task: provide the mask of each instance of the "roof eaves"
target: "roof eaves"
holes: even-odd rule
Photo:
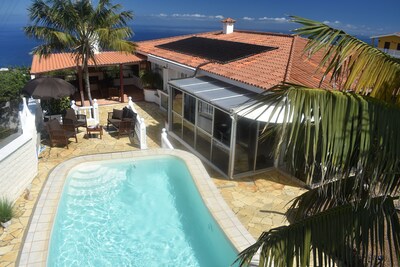
[[[394,36],[400,37],[400,32],[395,32],[397,33],[387,34],[381,35],[371,36],[370,39],[375,38],[387,37]]]

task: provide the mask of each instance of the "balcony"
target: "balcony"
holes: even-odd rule
[[[388,54],[393,57],[400,58],[400,50],[389,49],[379,48],[378,49]]]

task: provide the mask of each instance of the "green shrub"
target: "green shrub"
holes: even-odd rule
[[[0,200],[0,222],[6,222],[12,219],[13,216],[14,218],[14,212],[12,202],[6,199],[7,198],[3,198],[1,199]]]
[[[7,71],[0,71],[0,102],[5,102],[15,100],[20,100],[20,94],[21,90],[30,79],[29,72],[27,68],[14,68]]]
[[[64,114],[67,109],[70,108],[70,98],[68,97],[64,97],[66,98],[57,99],[41,100],[41,106],[43,111],[45,110],[47,111],[46,115]]]

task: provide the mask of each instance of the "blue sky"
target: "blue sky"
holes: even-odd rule
[[[184,27],[219,29],[221,27],[219,21],[221,17],[231,17],[237,20],[235,28],[285,32],[289,31],[297,26],[288,22],[287,15],[296,15],[325,22],[337,28],[341,28],[352,34],[364,36],[400,31],[400,4],[398,0],[363,0],[343,0],[329,1],[319,0],[283,0],[279,1],[263,0],[249,0],[245,1],[231,0],[203,0],[199,1],[165,0],[114,0],[114,4],[119,1],[126,9],[134,11],[135,17],[132,28],[138,27],[159,25],[167,27]],[[11,24],[23,24],[27,23],[26,9],[31,4],[31,0],[0,0],[0,27],[6,27]]]

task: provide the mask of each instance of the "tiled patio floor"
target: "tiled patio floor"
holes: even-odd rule
[[[206,166],[212,178],[226,202],[230,206],[246,229],[256,238],[264,231],[287,223],[284,215],[289,201],[304,191],[295,181],[275,170],[261,174],[236,180],[230,180],[223,178]],[[23,236],[38,195],[51,170],[60,163],[68,159],[78,156],[92,154],[122,151],[138,150],[138,145],[131,145],[128,137],[122,137],[118,140],[115,134],[106,131],[102,140],[97,138],[86,138],[84,128],[78,135],[78,143],[71,141],[69,149],[58,147],[51,148],[47,146],[40,156],[39,163],[39,172],[33,182],[32,191],[32,200],[27,200],[22,196],[17,200],[16,205],[18,216],[12,220],[12,224],[6,231],[0,230],[0,267],[15,266]],[[148,137],[147,141],[149,148],[159,148],[161,130],[164,126],[166,113],[162,111],[154,104],[139,101],[136,106],[138,112],[146,121]],[[101,125],[106,125],[107,112],[115,108],[121,108],[126,104],[113,104],[115,105],[100,106]],[[177,148],[184,149],[179,144],[173,143]]]

